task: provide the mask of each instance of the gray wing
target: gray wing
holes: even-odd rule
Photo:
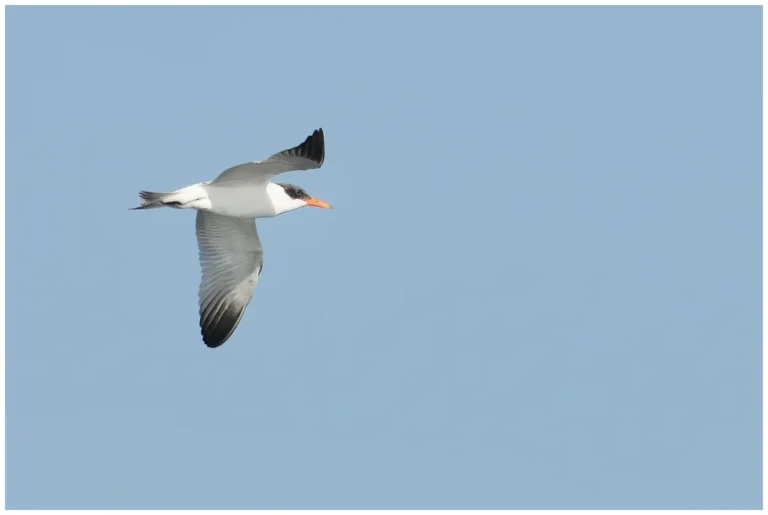
[[[201,333],[205,344],[209,347],[219,347],[229,339],[238,325],[254,293],[263,265],[263,252],[254,219],[244,219],[223,216],[208,212],[197,211],[196,228],[202,274],[202,278],[199,291]]]
[[[302,144],[275,154],[263,161],[251,162],[235,166],[222,172],[212,183],[218,184],[222,183],[261,182],[266,182],[276,175],[290,171],[306,170],[320,168],[324,161],[325,153],[324,134],[322,128],[313,132]]]

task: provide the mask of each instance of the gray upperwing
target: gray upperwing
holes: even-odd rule
[[[297,146],[272,155],[266,160],[241,164],[230,168],[221,173],[211,184],[235,182],[266,182],[276,175],[290,171],[306,170],[320,168],[324,162],[325,154],[324,130],[320,128],[307,137],[304,142]]]

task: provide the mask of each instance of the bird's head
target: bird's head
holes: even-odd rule
[[[332,209],[333,207],[324,201],[310,196],[304,189],[296,185],[280,183],[271,183],[268,188],[268,193],[278,215],[300,208],[309,206],[327,209]]]

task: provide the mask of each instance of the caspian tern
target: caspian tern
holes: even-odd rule
[[[229,339],[237,327],[254,293],[263,265],[263,251],[256,227],[255,218],[272,217],[307,206],[330,209],[329,203],[309,196],[303,188],[290,184],[270,182],[272,178],[283,172],[321,168],[325,157],[324,130],[318,129],[300,145],[275,154],[263,161],[245,163],[225,170],[213,181],[195,184],[169,193],[140,191],[141,205],[132,209],[148,209],[166,207],[197,210],[196,229],[202,275],[199,294],[201,332],[204,343],[211,348],[219,347]]]

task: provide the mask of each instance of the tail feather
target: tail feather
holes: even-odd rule
[[[141,205],[135,208],[131,208],[132,210],[149,209],[156,208],[165,207],[162,201],[165,197],[169,196],[172,193],[162,192],[158,192],[140,191],[139,196],[141,200]]]
[[[140,191],[139,196],[141,200],[141,206],[132,209],[147,209],[165,207],[180,209],[210,209],[211,203],[203,183],[196,184],[171,192],[158,192]]]
[[[170,194],[168,193],[164,193],[144,191],[139,191],[139,195],[142,200],[148,202],[157,201]]]

